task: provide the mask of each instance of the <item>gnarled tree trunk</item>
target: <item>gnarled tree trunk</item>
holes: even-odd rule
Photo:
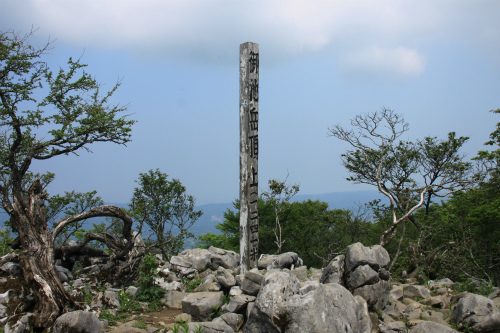
[[[39,181],[33,183],[29,190],[29,198],[14,196],[12,226],[18,231],[22,247],[22,251],[19,257],[24,276],[29,287],[33,289],[36,302],[35,308],[34,327],[39,328],[49,327],[58,316],[77,304],[62,285],[55,270],[54,257],[54,246],[52,234],[47,225],[42,186]]]
[[[84,213],[66,217],[57,224],[52,232],[46,222],[45,195],[40,180],[35,180],[28,191],[28,196],[22,196],[20,191],[13,194],[13,204],[4,199],[4,207],[11,217],[11,227],[18,232],[22,251],[19,257],[20,264],[27,284],[33,291],[36,303],[34,311],[35,315],[33,324],[36,329],[42,329],[50,327],[58,316],[72,309],[76,309],[81,307],[63,287],[58,277],[55,267],[55,254],[54,239],[64,226],[88,218],[102,216],[112,216],[124,220],[123,234],[121,239],[115,236],[106,233],[98,234],[89,233],[77,247],[69,250],[76,251],[83,248],[92,240],[97,240],[104,243],[115,253],[110,256],[110,260],[127,258],[133,247],[132,220],[123,210],[115,206],[106,206],[96,207]],[[64,246],[58,250],[64,251]]]

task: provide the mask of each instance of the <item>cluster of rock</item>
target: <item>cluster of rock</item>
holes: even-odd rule
[[[322,269],[307,269],[296,253],[261,256],[257,267],[240,275],[239,257],[237,253],[216,248],[187,250],[165,262],[160,262],[157,284],[167,291],[164,301],[166,307],[182,310],[182,320],[189,320],[189,331],[194,332],[202,328],[204,333],[305,332],[387,333],[406,332],[414,333],[437,332],[446,333],[464,329],[477,333],[488,332],[500,332],[500,291],[487,297],[469,293],[453,293],[453,282],[447,279],[430,283],[426,286],[414,284],[399,284],[390,282],[390,274],[386,268],[390,261],[387,251],[380,246],[367,247],[357,243],[348,247],[346,254],[336,257]],[[119,293],[123,291],[133,296],[138,290],[133,286],[114,288],[110,285],[99,286],[96,280],[99,270],[89,268],[75,280],[70,272],[60,267],[61,279],[70,292],[81,297],[92,292],[92,300],[88,310],[71,312],[58,318],[52,332],[98,332],[107,326],[96,317],[104,308],[111,312],[120,310]],[[16,273],[15,262],[0,267],[6,276],[0,282],[0,319],[5,326],[5,332],[29,332],[29,314],[13,316],[23,311],[21,302],[29,302],[29,294],[19,284],[12,288]],[[150,327],[146,329],[105,328],[110,332],[165,333],[173,330]],[[196,288],[191,290],[192,281],[198,282]],[[12,312],[14,305],[19,309]]]

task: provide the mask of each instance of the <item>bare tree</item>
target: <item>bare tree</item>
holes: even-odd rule
[[[382,107],[381,111],[356,116],[351,122],[352,128],[348,130],[338,124],[329,128],[329,135],[348,143],[354,148],[342,155],[342,162],[351,175],[347,180],[376,186],[380,192],[389,199],[392,218],[392,225],[380,235],[380,245],[385,246],[395,237],[397,226],[408,219],[422,232],[423,228],[413,215],[416,210],[422,207],[428,210],[433,197],[444,197],[450,194],[468,188],[473,182],[471,176],[471,164],[464,161],[464,155],[459,153],[459,150],[468,137],[456,137],[454,132],[448,133],[448,140],[439,140],[433,137],[428,137],[414,142],[398,140],[409,128],[403,117],[391,110]]]
[[[288,178],[288,173],[286,177],[283,181],[276,179],[270,179],[268,182],[269,187],[269,191],[263,191],[262,196],[269,202],[270,202],[273,208],[275,217],[275,226],[273,230],[275,238],[275,243],[277,247],[277,254],[281,253],[282,247],[285,242],[282,236],[282,228],[280,219],[280,215],[288,209],[290,205],[290,201],[293,196],[299,191],[299,184],[291,185],[285,185]]]

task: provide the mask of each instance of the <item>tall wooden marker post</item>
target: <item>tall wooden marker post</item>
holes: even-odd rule
[[[259,44],[248,42],[240,45],[240,104],[239,108],[240,120],[240,240],[241,274],[252,268],[257,267],[258,257],[258,231],[259,227],[258,214],[258,158],[259,148],[258,131],[259,61]]]

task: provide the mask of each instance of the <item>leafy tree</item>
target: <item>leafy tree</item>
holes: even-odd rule
[[[59,281],[54,265],[54,241],[67,226],[88,218],[99,216],[113,216],[123,220],[124,225],[121,237],[104,234],[88,233],[78,247],[82,248],[91,240],[103,241],[113,253],[111,259],[122,259],[126,257],[134,243],[131,230],[132,220],[117,206],[99,206],[79,214],[68,216],[55,224],[52,231],[47,224],[46,202],[48,195],[44,187],[43,178],[29,179],[31,163],[35,160],[46,160],[88,149],[90,144],[98,142],[111,142],[124,145],[130,140],[131,125],[135,122],[124,115],[125,107],[109,104],[109,100],[120,84],[115,85],[110,91],[102,94],[99,83],[89,74],[84,71],[85,65],[70,58],[66,69],[60,68],[55,74],[42,59],[50,46],[50,42],[39,48],[30,44],[29,39],[32,33],[24,36],[9,31],[0,33],[0,187],[3,207],[10,216],[10,226],[18,236],[22,250],[19,257],[24,276],[36,299],[34,325],[38,329],[49,328],[57,316],[71,308],[78,306]]]
[[[192,226],[202,215],[202,211],[198,211],[194,210],[195,204],[195,200],[193,196],[186,194],[186,189],[179,180],[175,179],[169,180],[167,175],[157,170],[150,170],[146,173],[141,173],[137,182],[139,186],[135,188],[132,200],[131,206],[134,218],[141,224],[146,224],[151,230],[155,238],[153,247],[160,251],[165,258],[175,255],[183,248],[185,240],[190,237],[195,237],[188,231]]]
[[[275,223],[273,230],[275,238],[274,242],[277,247],[277,254],[281,253],[282,248],[285,241],[282,234],[282,226],[280,222],[280,215],[286,211],[290,206],[290,200],[299,190],[299,185],[286,185],[287,176],[284,181],[276,179],[270,179],[268,182],[269,190],[262,193],[262,197],[270,203],[274,211]]]
[[[368,234],[369,222],[360,218],[356,220],[354,214],[349,211],[339,209],[329,210],[326,202],[308,200],[303,202],[292,202],[288,209],[281,214],[280,223],[283,229],[283,240],[282,252],[294,251],[303,259],[305,264],[309,266],[320,267],[332,258],[335,252],[342,252],[351,242],[363,241]],[[211,233],[199,236],[199,246],[206,248],[214,246],[239,252],[239,204],[237,199],[234,203],[234,210],[228,209],[224,214],[224,221],[215,227],[223,233],[217,236]],[[275,211],[272,203],[261,196],[258,201],[259,223],[259,253],[276,254],[277,250],[275,243],[276,239],[274,234],[275,222]]]
[[[428,211],[434,197],[443,197],[467,188],[474,183],[470,176],[471,164],[464,161],[464,156],[459,151],[463,144],[467,141],[467,137],[456,137],[455,133],[448,133],[448,140],[439,140],[434,137],[428,137],[414,142],[397,140],[409,128],[403,117],[391,110],[383,108],[380,112],[358,115],[351,122],[353,129],[346,129],[337,124],[329,129],[331,136],[347,142],[354,148],[342,155],[342,163],[352,175],[347,180],[373,185],[389,199],[392,222],[390,226],[381,233],[380,244],[385,247],[394,237],[398,226],[408,219],[419,229],[424,237],[424,230],[421,225],[414,217],[414,213],[423,206]]]

